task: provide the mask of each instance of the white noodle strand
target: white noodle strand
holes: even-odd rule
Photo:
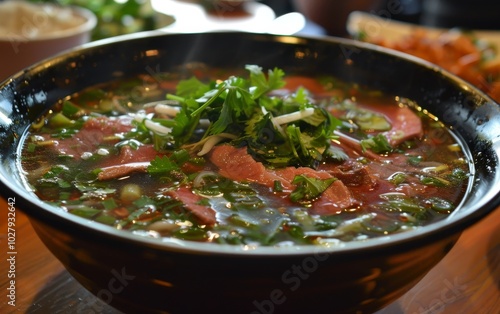
[[[278,125],[282,125],[308,117],[314,114],[315,109],[313,108],[306,108],[306,109],[279,116],[272,118],[272,120],[273,124]]]
[[[172,129],[164,126],[158,123],[154,122],[150,120],[144,115],[140,114],[136,114],[133,119],[139,122],[144,122],[147,128],[161,135],[166,135],[171,133]]]

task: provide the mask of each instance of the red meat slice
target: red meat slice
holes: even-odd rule
[[[399,107],[395,110],[391,111],[393,114],[389,115],[390,123],[391,121],[392,127],[390,131],[384,132],[385,137],[386,137],[391,145],[395,146],[409,139],[420,137],[423,135],[423,129],[421,120],[410,108],[403,106],[405,107]]]
[[[241,181],[254,182],[269,187],[273,187],[276,180],[279,181],[287,192],[291,192],[295,186],[291,183],[296,175],[304,175],[321,179],[327,179],[333,177],[325,171],[318,171],[305,167],[293,168],[295,167],[289,167],[277,170],[267,170],[262,163],[256,161],[247,153],[246,148],[238,148],[228,145],[221,145],[215,147],[212,151],[210,157],[211,162],[219,168],[221,175],[232,180]],[[341,210],[354,206],[356,202],[348,188],[339,180],[336,180],[324,191],[320,197],[309,210],[312,214],[329,215],[338,213]]]
[[[63,139],[59,139],[55,140],[54,148],[58,154],[70,156],[79,161],[84,153],[90,153],[94,152],[97,148],[98,143],[102,143],[104,137],[103,133],[98,130],[93,129],[89,130],[81,129],[77,134],[70,138]]]
[[[98,180],[102,181],[120,178],[131,174],[135,172],[146,172],[147,168],[150,164],[150,162],[131,162],[133,163],[119,164],[102,168],[98,175]]]
[[[422,121],[412,109],[406,106],[397,106],[380,103],[372,103],[368,105],[363,103],[359,103],[358,106],[367,110],[381,114],[386,118],[391,125],[391,129],[382,133],[391,145],[396,146],[407,140],[414,138],[420,138],[423,134],[423,128]],[[343,115],[345,111],[333,109],[329,112],[335,116],[339,117]],[[340,141],[348,145],[358,145],[353,142],[349,142],[349,138],[341,138]]]
[[[370,189],[375,188],[379,181],[376,175],[373,174],[368,165],[363,164],[359,162],[351,160],[349,160],[340,165],[335,165],[334,167],[326,166],[321,169],[327,171],[335,177],[342,181],[346,186],[353,187],[364,187]]]
[[[263,164],[254,160],[247,152],[247,148],[238,148],[228,145],[221,145],[213,148],[209,158],[211,162],[219,168],[221,175],[232,180],[242,182],[255,182],[270,187],[274,186],[275,181],[280,181],[285,189],[289,189],[292,187],[290,183],[284,180],[280,177],[266,170]]]
[[[320,198],[315,201],[313,206],[308,209],[311,214],[324,215],[330,215],[338,213],[344,209],[353,207],[357,203],[350,191],[341,180],[336,180],[321,194]],[[327,179],[332,178],[332,175],[324,171],[317,171],[313,169],[305,167],[293,168],[295,167],[288,167],[286,168],[273,171],[276,175],[281,177],[288,182],[292,182],[296,175],[305,175],[309,177],[320,179]]]
[[[45,139],[51,139],[55,141],[54,148],[59,154],[71,156],[78,160],[81,158],[82,154],[88,152],[93,153],[101,142],[107,137],[126,132],[132,129],[130,117],[117,118],[101,117],[88,119],[79,131],[73,137],[62,139],[54,139],[47,135]]]
[[[391,130],[384,132],[383,133],[391,145],[395,146],[409,139],[423,136],[423,128],[421,120],[413,110],[406,106],[396,106],[372,103],[371,105],[359,104],[359,106],[384,115],[388,119],[392,126]]]
[[[196,217],[202,224],[211,225],[215,224],[217,222],[216,217],[216,212],[211,208],[207,206],[200,205],[200,201],[202,201],[202,197],[192,192],[189,188],[185,187],[181,187],[176,190],[168,191],[167,194],[177,200],[182,202],[185,208],[195,215]]]
[[[312,214],[321,215],[328,215],[339,214],[342,210],[355,207],[358,203],[352,195],[351,191],[345,186],[341,180],[336,180],[323,192],[321,196],[308,211]]]
[[[97,117],[87,120],[84,125],[82,129],[91,130],[97,130],[101,132],[104,136],[108,136],[113,135],[118,133],[122,133],[130,131],[132,127],[132,117],[126,116],[121,116],[116,118],[112,117],[106,117]]]
[[[152,160],[157,156],[161,156],[164,155],[160,153],[151,145],[141,145],[136,148],[132,148],[127,145],[126,146],[122,146],[118,155],[110,155],[108,156],[100,162],[99,166],[103,168],[114,166],[124,165],[125,164],[150,162]]]

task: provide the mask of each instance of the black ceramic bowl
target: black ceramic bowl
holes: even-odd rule
[[[366,44],[335,38],[320,39],[240,33],[213,33],[172,35],[146,33],[94,43],[37,64],[3,83],[0,88],[1,193],[5,197],[16,197],[16,205],[28,214],[39,237],[75,278],[104,301],[128,313],[162,312],[187,313],[324,313],[372,312],[395,300],[419,281],[452,247],[463,230],[480,220],[499,205],[500,108],[492,100],[472,86],[434,66],[411,57]],[[187,62],[198,62],[217,67],[242,67],[246,64],[257,64],[265,68],[280,67],[286,71],[331,74],[345,81],[357,83],[414,100],[453,128],[469,149],[476,169],[470,191],[458,210],[447,219],[417,230],[364,242],[347,243],[342,246],[327,248],[300,246],[292,248],[260,248],[249,250],[242,247],[145,238],[85,220],[43,203],[27,190],[17,167],[20,137],[34,120],[59,99],[90,86],[125,76],[169,70]]]

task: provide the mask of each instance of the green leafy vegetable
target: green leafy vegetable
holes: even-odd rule
[[[169,173],[172,171],[176,171],[180,169],[179,166],[168,157],[167,156],[159,157],[161,156],[156,156],[154,160],[152,160],[150,164],[147,168],[148,173],[153,174],[162,174]]]
[[[249,72],[249,78],[232,76],[222,81],[206,84],[194,78],[182,81],[178,85],[176,95],[168,94],[166,99],[178,101],[182,109],[175,117],[171,135],[174,142],[174,147],[191,149],[200,147],[202,142],[208,137],[224,133],[228,139],[233,138],[234,145],[245,145],[254,158],[272,167],[299,166],[317,167],[324,158],[323,154],[329,149],[332,139],[336,138],[333,131],[342,123],[327,111],[312,104],[307,96],[307,91],[300,87],[295,94],[290,97],[270,96],[270,92],[285,86],[284,72],[277,68],[264,73],[261,67],[247,64],[246,68]],[[201,128],[201,121],[208,121],[208,127]],[[200,129],[204,130],[203,136],[197,138]]]
[[[308,202],[312,201],[322,194],[336,179],[334,177],[326,179],[321,179],[305,176],[307,175],[297,175],[292,182],[293,184],[297,185],[296,189],[291,193],[290,197],[293,202]]]
[[[376,153],[382,154],[386,153],[390,153],[393,149],[392,147],[385,136],[381,134],[377,134],[376,136],[371,137],[367,139],[361,140],[361,145],[364,151],[369,150],[367,149],[371,150]]]
[[[268,75],[267,79],[262,70],[262,68],[256,65],[247,65],[246,68],[250,73],[250,80],[251,84],[255,87],[252,93],[253,99],[257,99],[260,97],[273,90],[281,88],[285,85],[283,78],[285,74],[281,69],[276,68],[268,71]]]

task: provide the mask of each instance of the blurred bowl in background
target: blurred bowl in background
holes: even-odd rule
[[[0,3],[0,19],[3,23],[0,27],[0,81],[30,65],[63,51],[90,41],[92,30],[96,27],[97,18],[91,11],[78,7],[65,7],[49,4],[33,4],[20,1],[9,1]]]

